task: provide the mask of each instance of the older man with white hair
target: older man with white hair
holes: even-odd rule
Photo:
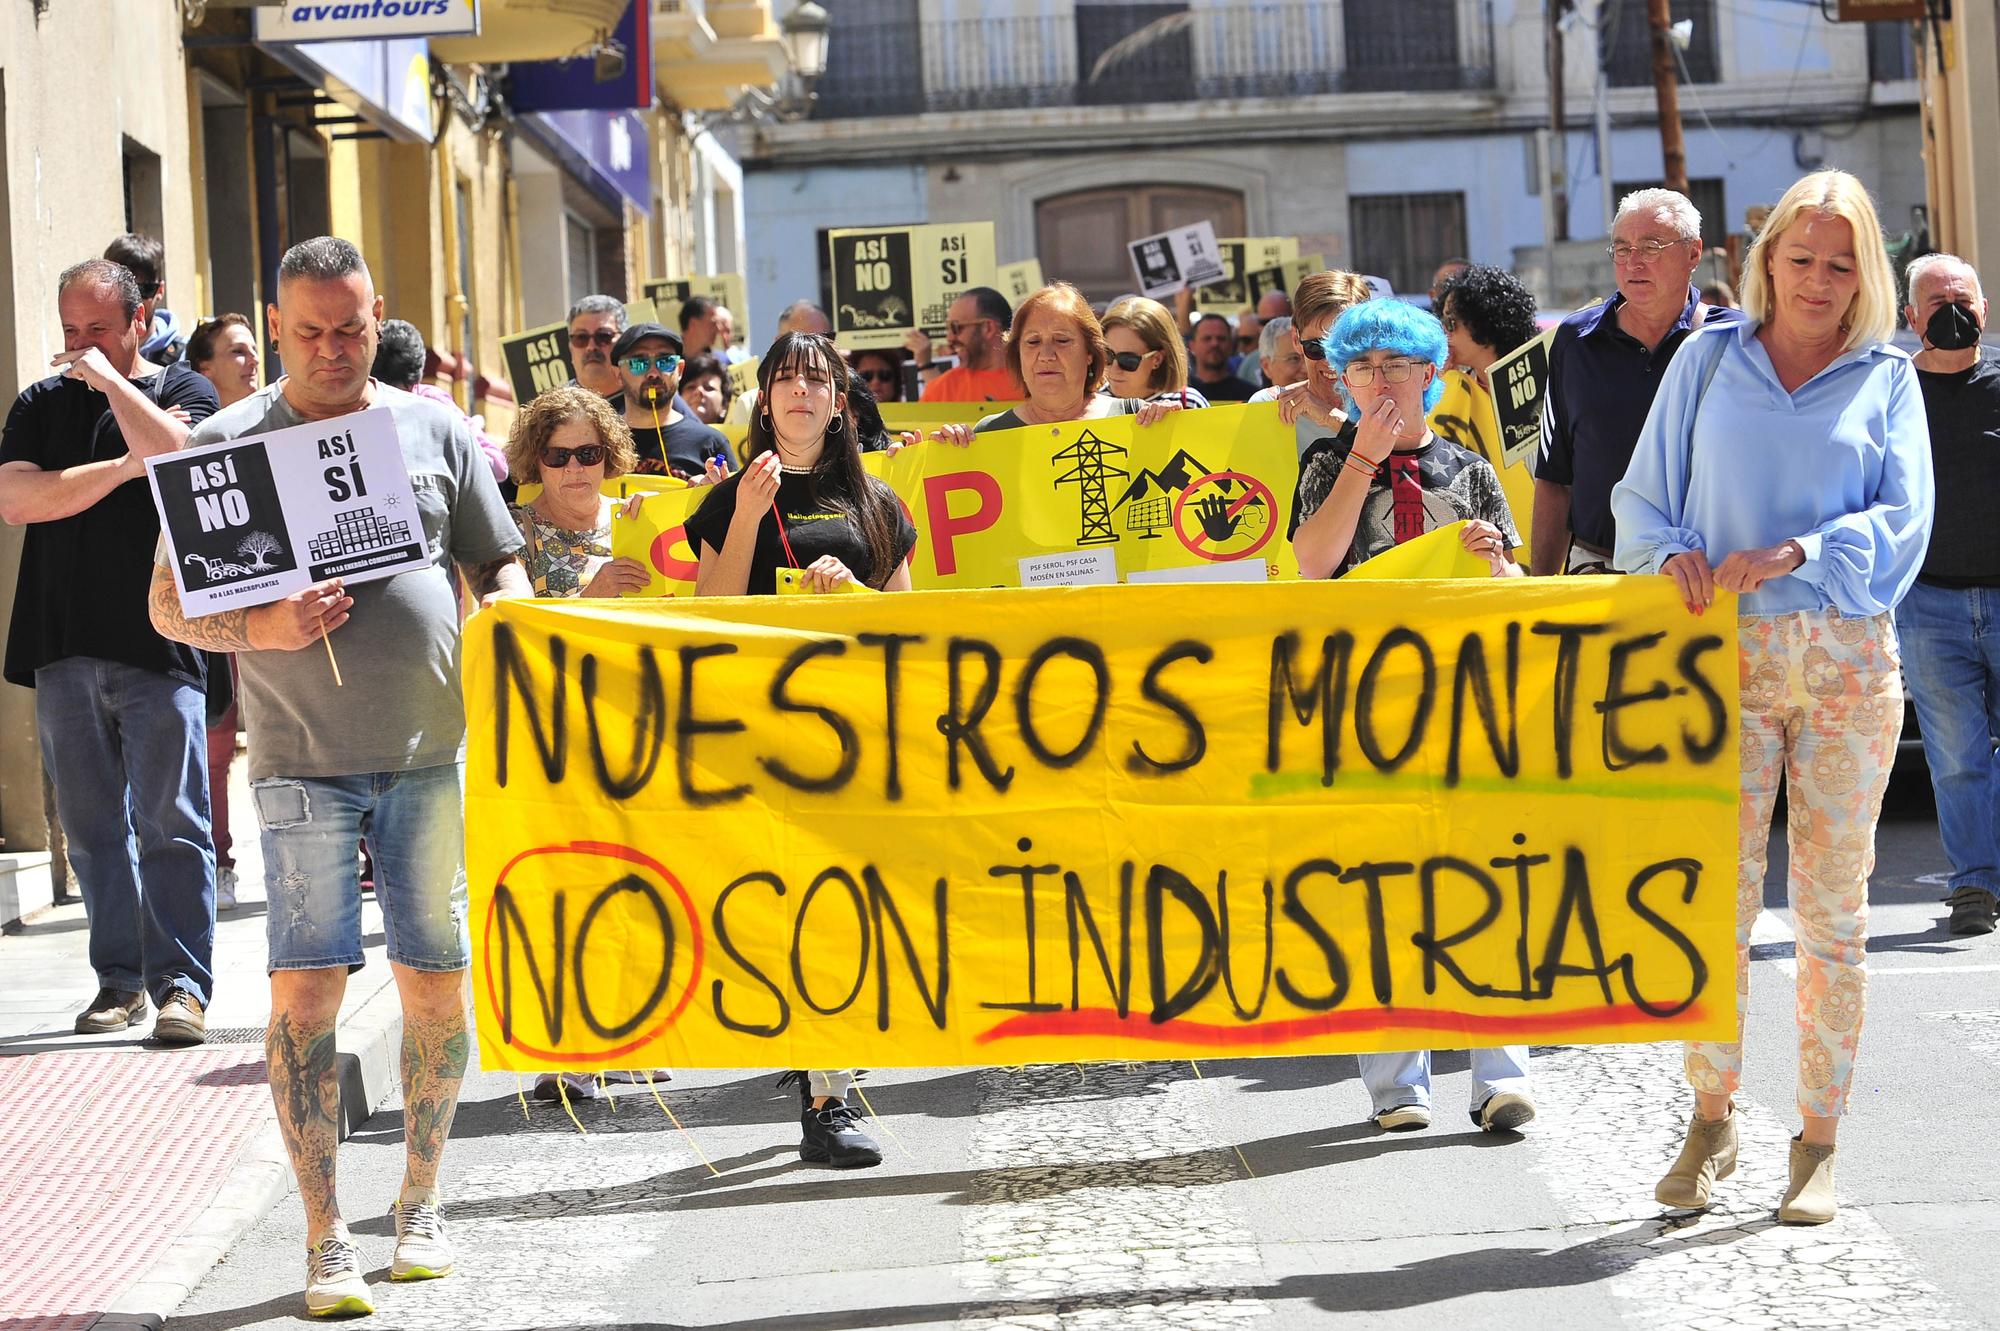
[[[1549,351],[1549,383],[1544,395],[1541,448],[1535,472],[1531,565],[1536,575],[1607,572],[1616,540],[1609,495],[1624,474],[1668,363],[1690,332],[1703,326],[1741,320],[1740,312],[1704,304],[1690,282],[1703,253],[1700,214],[1683,194],[1657,187],[1626,194],[1615,215],[1610,248],[1618,288],[1611,299],[1572,314],[1560,324]]]
[[[1993,515],[2000,506],[2000,362],[1981,354],[1988,305],[1971,264],[1951,254],[1932,254],[1909,265],[1907,321],[1924,339],[1915,362],[1927,412],[1936,485],[1936,513],[1933,533],[1917,582],[1895,612],[1907,683],[1917,713],[1936,801],[1940,835],[1951,869],[1947,895],[1950,933],[1966,936],[1993,932],[2000,891],[2000,761],[1996,761],[1994,737],[2000,734],[2000,543],[1993,536]]]

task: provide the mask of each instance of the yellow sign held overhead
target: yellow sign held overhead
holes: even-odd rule
[[[1728,1037],[1735,1031],[1736,772],[1734,603],[1691,618],[1664,578],[1416,583],[1121,587],[665,602],[506,601],[466,625],[468,866],[479,1038],[486,1068],[929,1066]]]

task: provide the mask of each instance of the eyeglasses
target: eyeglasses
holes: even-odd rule
[[[549,470],[560,470],[567,467],[572,458],[585,467],[600,465],[605,459],[608,450],[601,443],[572,448],[546,447],[541,454],[542,467]]]
[[[663,374],[670,375],[678,371],[684,359],[678,354],[668,354],[649,358],[644,356],[632,356],[625,359],[624,364],[628,372],[635,375],[644,375],[650,366]]]
[[[1137,371],[1147,358],[1159,353],[1150,350],[1146,352],[1120,352],[1112,353],[1110,359],[1121,372],[1130,373]]]
[[[960,323],[948,321],[946,326],[949,335],[956,336],[963,331],[977,326],[982,323],[991,322],[998,322],[983,317],[970,321]]]
[[[857,370],[857,377],[870,382],[896,383],[898,376],[895,371],[886,369]]]
[[[1439,317],[1439,321],[1447,334],[1457,331],[1461,323],[1460,319],[1454,314],[1447,313]]]
[[[1239,335],[1236,340],[1236,344],[1239,350],[1250,350],[1259,346],[1260,338],[1254,335]]]
[[[1669,251],[1689,243],[1688,241],[1670,241],[1647,240],[1634,244],[1619,242],[1609,246],[1605,251],[1615,263],[1650,263]]]
[[[589,331],[581,331],[571,332],[568,336],[569,344],[574,347],[585,347],[590,345],[607,346],[613,345],[619,334],[611,330],[598,330],[593,332]]]
[[[1350,364],[1341,375],[1350,386],[1365,387],[1373,383],[1378,374],[1384,383],[1400,383],[1409,381],[1417,367],[1416,363],[1408,360],[1389,360],[1377,365],[1366,362],[1357,362]]]
[[[1324,342],[1319,339],[1301,339],[1300,348],[1302,355],[1309,360],[1323,363],[1328,357]]]

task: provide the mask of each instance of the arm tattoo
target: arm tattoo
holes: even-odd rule
[[[255,650],[248,633],[248,609],[224,611],[190,619],[184,612],[172,576],[156,564],[149,592],[151,618],[156,630],[169,639],[215,652],[237,652]]]
[[[518,566],[518,560],[512,555],[474,565],[461,565],[469,587],[475,598],[482,598],[500,588],[500,576],[509,566]]]

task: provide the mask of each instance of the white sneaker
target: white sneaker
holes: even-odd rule
[[[332,1235],[308,1250],[308,1275],[305,1296],[307,1313],[314,1317],[357,1316],[373,1314],[374,1306],[361,1271],[358,1250],[350,1240],[340,1235]]]
[[[455,1269],[455,1254],[444,1232],[440,1210],[434,1192],[399,1200],[392,1208],[397,1235],[390,1272],[393,1282],[441,1278],[451,1275]]]
[[[1500,1092],[1489,1098],[1479,1113],[1479,1122],[1482,1130],[1489,1132],[1514,1132],[1535,1118],[1536,1110],[1532,1100],[1525,1094],[1513,1092]]]
[[[217,911],[229,911],[237,908],[237,874],[233,866],[218,866],[216,873],[215,892],[215,907]]]
[[[1380,1111],[1374,1115],[1374,1121],[1383,1131],[1398,1132],[1416,1131],[1428,1128],[1431,1123],[1431,1114],[1427,1107],[1419,1105],[1403,1105]]]

